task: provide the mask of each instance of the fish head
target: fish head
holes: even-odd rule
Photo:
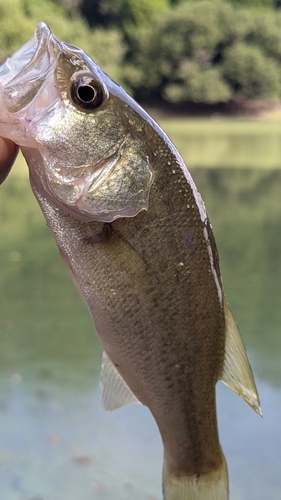
[[[144,114],[122,88],[113,82],[89,56],[80,49],[59,40],[44,23],[39,23],[33,38],[28,42],[0,67],[0,135],[11,139],[20,146],[29,166],[32,183],[52,197],[61,208],[82,220],[96,220],[110,222],[119,217],[133,217],[141,210],[148,208],[149,191],[153,180],[153,174],[146,137],[148,123]]]

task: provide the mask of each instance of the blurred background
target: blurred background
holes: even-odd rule
[[[217,105],[218,109],[243,107],[245,100],[274,102],[280,100],[281,92],[280,60],[281,56],[281,0],[88,0],[0,0],[0,59],[4,59],[31,37],[38,22],[44,20],[59,38],[67,42],[79,45],[119,83],[125,87],[137,100],[173,105],[173,110],[183,109],[182,103],[196,104],[199,110]]]
[[[272,0],[188,0],[182,1],[150,0],[0,0],[0,58],[2,62],[32,36],[38,22],[45,21],[59,38],[82,48],[155,117],[181,152],[203,197],[212,222],[219,250],[225,290],[245,341],[260,393],[264,416],[261,420],[243,401],[218,383],[218,415],[221,441],[229,467],[231,500],[280,500],[281,482],[281,438],[280,425],[281,403],[281,137],[281,2]],[[147,410],[139,405],[132,405],[109,414],[102,410],[99,395],[101,348],[91,320],[62,263],[55,245],[29,187],[26,165],[20,156],[9,177],[0,190],[0,499],[8,500],[161,500],[162,447],[156,426]]]

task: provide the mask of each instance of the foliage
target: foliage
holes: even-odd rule
[[[168,10],[169,4],[169,0],[95,0],[93,3],[93,0],[61,0],[61,3],[66,6],[72,6],[74,5],[79,8],[82,14],[91,26],[95,26],[99,25],[104,26],[117,26],[125,30],[132,25],[135,26],[149,21],[152,15],[156,12],[164,12]]]
[[[54,0],[42,0],[40,3],[35,0],[1,0],[0,7],[0,59],[4,60],[7,56],[11,54],[30,38],[32,37],[37,24],[41,21],[46,22],[57,36],[64,41],[83,48],[99,65],[115,79],[122,83],[122,76],[120,71],[122,61],[124,56],[125,49],[121,34],[118,30],[113,28],[106,30],[101,27],[91,30],[87,24],[76,11],[68,12]]]
[[[228,2],[240,7],[245,7],[253,9],[260,8],[265,9],[278,7],[279,0],[225,0],[223,1]],[[175,0],[171,3],[176,4],[190,2],[196,2],[199,0]]]
[[[219,2],[203,1],[196,3],[190,2],[184,3],[170,12],[169,16],[159,16],[154,19],[154,23],[136,31],[132,34],[130,42],[131,49],[130,66],[138,67],[138,75],[133,73],[133,80],[130,79],[130,74],[128,70],[128,82],[140,98],[148,96],[151,85],[156,95],[172,101],[189,100],[212,102],[229,99],[231,94],[227,84],[223,79],[220,66],[213,62],[220,56],[221,47],[230,43],[233,10],[230,5]]]
[[[156,97],[171,102],[191,101],[212,104],[238,98],[255,99],[279,99],[281,91],[280,79],[281,43],[281,12],[251,10],[234,7],[230,2],[218,0],[183,1],[168,14],[155,16],[152,23],[138,28],[130,36],[127,66],[124,70],[124,77],[138,100]]]
[[[280,93],[280,77],[278,63],[264,55],[259,47],[251,46],[241,42],[231,46],[225,53],[224,74],[228,82],[237,93],[250,99],[274,97]]]
[[[207,102],[211,104],[215,103],[219,101],[224,102],[229,100],[231,96],[231,90],[229,85],[225,82],[224,82],[220,72],[217,68],[208,68],[203,71],[198,66],[195,70],[183,84],[167,84],[162,95],[167,101],[174,102],[186,101],[197,102]]]
[[[262,13],[256,13],[254,17],[254,21],[248,31],[245,37],[250,44],[259,46],[268,56],[275,58],[279,62],[281,62],[281,13],[264,12]]]
[[[185,101],[213,104],[236,99],[281,99],[281,11],[272,9],[278,3],[274,0],[184,0],[94,0],[18,0],[0,0],[0,61],[12,53],[33,35],[36,24],[40,21],[45,21],[59,38],[82,48],[115,80],[126,87],[138,100],[159,99],[174,103]]]
[[[276,0],[228,0],[232,2],[231,3],[241,6],[245,6],[254,8],[258,7],[267,8],[274,8],[276,5]]]

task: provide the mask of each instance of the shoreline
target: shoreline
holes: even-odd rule
[[[268,119],[281,120],[281,101],[254,101],[239,100],[226,103],[220,103],[211,105],[200,103],[171,103],[152,101],[138,102],[151,116],[157,120],[172,118],[181,118],[194,119],[199,118],[206,119],[210,118],[229,119],[244,119],[257,120]]]

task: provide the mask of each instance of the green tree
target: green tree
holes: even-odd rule
[[[2,0],[0,4],[0,57],[3,61],[8,55],[10,55],[33,36],[37,24],[42,20],[47,23],[58,38],[64,41],[78,46],[88,53],[98,64],[116,80],[120,83],[122,83],[121,69],[125,51],[125,48],[120,31],[113,28],[106,30],[101,27],[93,31],[81,17],[76,10],[68,11],[65,9],[54,0],[42,0],[40,3],[35,0]]]
[[[213,104],[219,102],[226,102],[231,98],[232,94],[231,87],[222,79],[221,71],[217,68],[209,68],[203,71],[198,68],[186,80],[184,84],[181,85],[177,84],[167,84],[163,92],[163,96],[167,101],[172,102],[190,101],[197,103],[204,103]]]
[[[240,42],[230,47],[225,53],[225,61],[223,67],[224,74],[226,79],[236,94],[252,99],[274,98],[280,94],[280,70],[277,62],[263,54],[259,47],[251,46]]]
[[[192,101],[213,104],[238,97],[249,99],[279,99],[281,95],[281,12],[268,8],[261,9],[256,6],[270,7],[270,0],[245,0],[243,4],[236,0],[154,0],[90,0],[1,0],[0,5],[0,60],[12,53],[32,36],[38,21],[45,21],[59,38],[82,48],[115,80],[129,89],[138,100],[157,98],[170,102]]]
[[[154,16],[151,23],[140,27],[129,34],[130,50],[127,54],[127,64],[124,70],[124,77],[137,99],[161,98],[170,102],[192,101],[212,104],[226,101],[237,97],[249,99],[280,99],[281,25],[281,16],[279,12],[240,8],[227,1],[190,0],[179,4],[170,13]]]
[[[253,9],[260,8],[264,8],[268,9],[269,8],[271,9],[277,7],[280,0],[223,0],[223,1],[231,3],[239,7],[244,7]],[[181,3],[192,2],[196,2],[199,0],[173,0],[170,2],[174,5],[177,5]]]
[[[232,3],[242,7],[261,8],[271,8],[271,9],[276,7],[276,0],[228,0]]]
[[[91,26],[115,26],[125,30],[131,25],[137,26],[150,20],[151,16],[156,12],[166,12],[169,8],[169,0],[96,0],[94,3],[93,0],[73,0],[70,5],[76,5]],[[61,0],[64,5],[70,4],[68,0]]]
[[[263,52],[269,56],[274,58],[281,62],[281,12],[257,12],[253,17],[254,21],[249,29],[247,34],[245,38],[247,42],[248,42],[261,48]]]
[[[185,99],[207,102],[215,102],[229,99],[231,93],[221,73],[219,63],[222,48],[231,42],[231,27],[233,16],[233,9],[231,5],[218,1],[185,2],[172,10],[170,14],[155,17],[152,23],[131,33],[130,40],[131,53],[125,76],[139,99],[151,94],[175,102]]]

